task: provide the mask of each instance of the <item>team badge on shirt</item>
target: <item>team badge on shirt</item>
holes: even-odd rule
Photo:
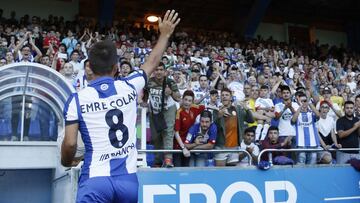
[[[104,91],[108,89],[109,88],[108,84],[102,84],[100,87],[100,89]]]

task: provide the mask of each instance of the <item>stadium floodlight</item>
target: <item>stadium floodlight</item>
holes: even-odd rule
[[[148,17],[147,15],[147,19],[146,17],[147,21],[148,21],[152,23],[157,22],[159,18],[158,17],[153,15],[149,15]]]

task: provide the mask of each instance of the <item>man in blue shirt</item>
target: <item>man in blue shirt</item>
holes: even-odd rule
[[[200,123],[195,124],[189,129],[188,134],[186,138],[185,143],[186,148],[190,150],[194,149],[203,150],[208,150],[213,149],[216,142],[217,130],[216,124],[212,122],[212,113],[208,110],[204,110],[200,115]],[[199,154],[195,154],[191,156],[190,162],[195,164],[191,164],[189,165],[202,166],[206,166],[208,161],[213,162],[213,153],[201,153]]]

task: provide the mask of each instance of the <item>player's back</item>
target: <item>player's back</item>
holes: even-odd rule
[[[85,146],[84,164],[82,170],[82,179],[85,180],[90,177],[105,176],[112,176],[132,173],[136,172],[137,151],[136,150],[136,131],[135,126],[137,114],[137,96],[144,86],[147,79],[145,73],[141,70],[134,72],[127,77],[116,81],[110,77],[101,77],[93,81],[87,87],[70,97],[64,109],[64,114],[67,124],[78,123],[79,127]]]
[[[98,86],[93,83],[90,86],[79,92],[79,109],[81,112],[82,118],[79,123],[79,127],[86,149],[84,168],[83,173],[86,173],[87,166],[89,169],[89,177],[98,176],[106,176],[132,173],[136,171],[136,138],[135,134],[136,110],[136,101],[137,93],[135,89],[125,81],[114,81],[111,83],[103,83]]]

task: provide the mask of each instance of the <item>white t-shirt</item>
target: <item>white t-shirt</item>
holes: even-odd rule
[[[243,92],[243,84],[237,81],[233,81],[228,84],[228,88],[233,92],[234,99],[237,101],[244,101],[245,97],[244,93]]]
[[[246,150],[247,147],[253,147],[254,149],[252,153],[253,155],[258,156],[259,154],[259,147],[253,143],[249,144],[251,145],[246,145],[243,140],[240,145],[240,149],[242,149]],[[239,165],[242,166],[248,166],[249,161],[248,158],[249,160],[248,156],[245,156],[241,161],[240,159]]]
[[[326,137],[330,134],[331,130],[336,129],[336,121],[332,120],[334,119],[328,115],[326,115],[328,116],[324,119],[320,117],[320,118],[316,123],[318,130],[324,137]]]
[[[296,126],[291,124],[291,119],[293,115],[293,114],[289,108],[287,108],[284,112],[279,119],[279,126],[278,124],[279,132],[279,136],[295,136],[296,134],[295,127]],[[285,108],[285,104],[281,102],[275,105],[275,114],[280,114],[283,110]],[[295,111],[299,108],[299,106],[296,102],[292,102],[292,107],[293,107]]]
[[[79,72],[84,70],[84,64],[80,62],[78,62],[70,61],[69,63],[73,65],[74,73],[79,73]]]

